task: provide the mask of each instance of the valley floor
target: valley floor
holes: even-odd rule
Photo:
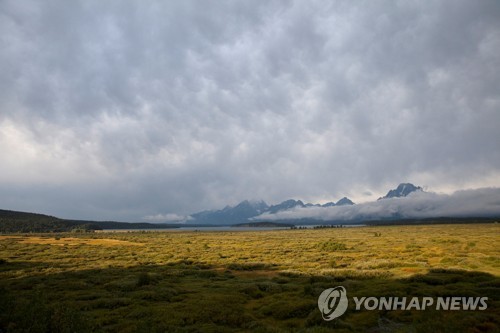
[[[0,332],[224,332],[254,331],[259,332],[393,332],[468,332],[499,331],[500,320],[500,224],[462,224],[458,225],[397,226],[319,229],[230,232],[135,232],[117,233],[0,235]],[[316,303],[322,290],[336,286],[345,286],[349,297],[427,297],[488,297],[488,309],[481,311],[421,311],[355,310],[355,304],[350,302],[346,314],[332,321],[324,321]]]

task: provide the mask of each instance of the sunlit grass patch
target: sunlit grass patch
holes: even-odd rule
[[[329,241],[323,242],[319,244],[318,243],[318,248],[322,251],[343,251],[348,249],[348,247],[343,243],[330,240]]]

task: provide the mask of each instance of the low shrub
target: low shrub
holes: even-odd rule
[[[345,244],[333,241],[329,241],[318,244],[319,249],[323,251],[340,251],[347,250],[347,246]]]

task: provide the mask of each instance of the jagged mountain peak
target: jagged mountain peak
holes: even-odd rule
[[[335,203],[336,202],[329,202],[322,205],[320,206],[325,207],[341,206],[348,205],[353,205],[355,204],[353,201],[346,197],[343,197]]]
[[[305,207],[306,205],[300,200],[288,199],[276,205],[273,205],[268,208],[268,212],[272,214],[277,212],[280,211],[289,209],[297,207]]]
[[[349,199],[350,198],[344,197],[338,201],[335,205],[337,206],[350,205],[354,205],[354,202]]]
[[[244,200],[234,206],[234,208],[239,207],[245,207],[258,208],[265,207],[269,206],[263,201],[249,200]]]
[[[396,189],[393,189],[389,191],[385,196],[378,199],[383,199],[394,198],[405,197],[409,195],[411,193],[418,191],[423,191],[422,187],[413,185],[414,184],[408,183],[402,183],[398,185]]]
[[[263,200],[244,200],[234,207],[233,209],[252,209],[258,212],[261,212],[265,210],[269,207]]]

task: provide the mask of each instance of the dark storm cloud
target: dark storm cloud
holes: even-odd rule
[[[28,209],[85,218],[118,218],[131,220],[149,216],[183,216],[198,210],[223,206],[248,198],[277,202],[292,196],[312,201],[326,201],[345,195],[361,200],[375,197],[401,181],[412,181],[440,192],[469,187],[500,186],[500,137],[497,127],[500,122],[500,57],[500,5],[495,1],[438,1],[433,3],[372,1],[364,3],[316,1],[311,2],[257,1],[250,2],[208,1],[149,2],[125,1],[93,1],[71,2],[54,0],[44,3],[33,1],[1,1],[0,8],[0,147],[4,159],[0,167],[0,199],[12,209]]]

